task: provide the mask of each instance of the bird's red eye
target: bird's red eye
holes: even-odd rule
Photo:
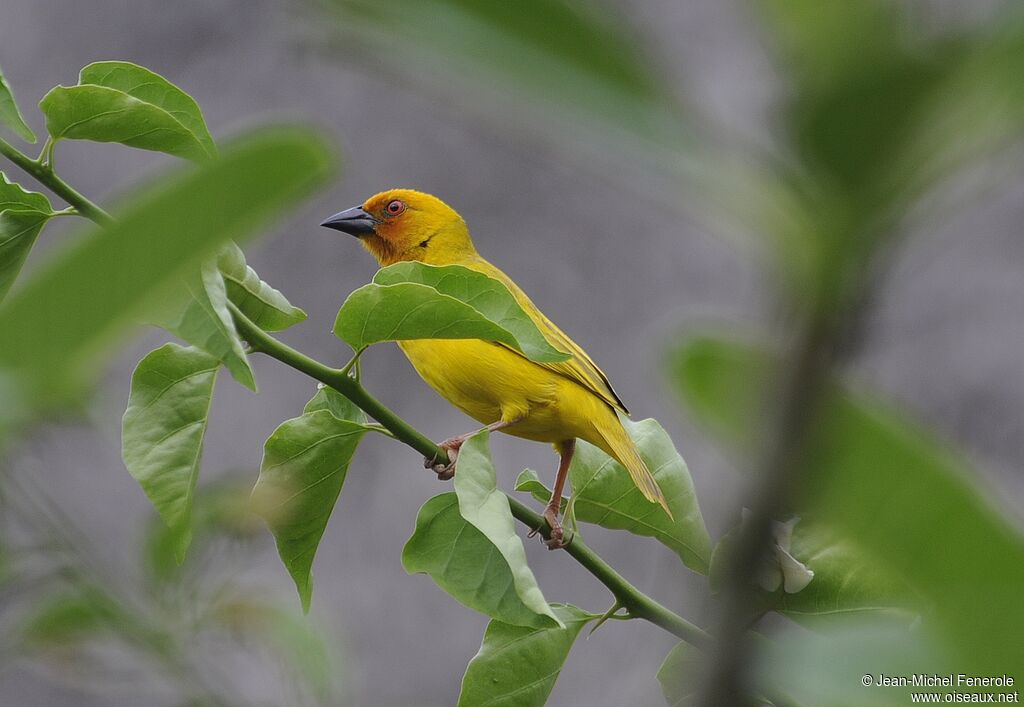
[[[394,216],[401,214],[406,208],[406,204],[402,201],[397,199],[392,201],[387,205],[386,209],[388,214]]]

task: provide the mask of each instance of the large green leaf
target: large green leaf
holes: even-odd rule
[[[199,106],[193,98],[177,86],[155,72],[132,63],[120,61],[105,61],[89,64],[80,71],[79,85],[92,84],[119,90],[149,104],[160,107],[173,117],[193,135],[211,157],[217,154],[216,144],[210,134]]]
[[[184,303],[174,307],[173,311],[156,316],[153,321],[165,329],[214,356],[224,364],[238,382],[255,391],[256,385],[254,376],[228,306],[228,299],[224,279],[214,263],[208,261],[200,267],[199,272],[185,279],[182,283],[185,298]]]
[[[525,607],[542,617],[555,618],[548,604],[544,598],[527,563],[525,550],[516,529],[507,497],[497,488],[496,475],[488,445],[489,431],[481,430],[466,440],[460,448],[456,466],[455,492],[459,502],[459,509],[461,516],[483,534],[499,552],[512,573],[514,591]],[[536,623],[531,620],[530,626],[545,625]]]
[[[458,707],[478,707],[482,705],[514,707],[541,707],[545,704],[573,644],[584,625],[596,617],[574,606],[552,603],[552,608],[565,627],[540,628],[517,626],[493,620],[487,626],[480,650],[470,662],[463,678]]]
[[[357,349],[383,341],[419,339],[457,339],[472,338],[500,342],[511,346],[536,361],[552,362],[566,360],[569,356],[553,347],[515,300],[503,283],[461,266],[436,267],[417,263],[400,263],[383,269],[376,274],[374,282],[355,290],[341,307],[334,328],[335,334]]]
[[[139,483],[168,527],[176,531],[177,546],[174,553],[180,563],[191,540],[190,526],[194,494],[199,473],[202,450],[219,362],[207,353],[169,343],[155,350],[142,359],[133,373],[128,406],[122,422],[122,457],[129,472]]]
[[[832,389],[816,419],[802,473],[805,483],[798,503],[865,551],[865,556],[908,585],[931,610],[925,617],[943,632],[947,643],[959,652],[962,668],[997,674],[1024,663],[1024,608],[1019,599],[1024,590],[1024,540],[969,480],[962,461],[939,442],[879,403]],[[695,351],[704,358],[701,375],[713,377],[720,386],[723,379],[750,379],[752,370],[771,371],[770,358],[758,349],[726,342],[702,340],[680,352],[684,359]],[[713,404],[717,420],[745,420],[743,399],[702,399],[698,412]],[[685,394],[698,383],[685,377],[678,381]]]
[[[38,211],[8,209],[0,212],[0,303],[4,298],[16,279],[40,232],[50,217],[49,215]]]
[[[545,628],[558,624],[552,618],[527,606],[516,591],[513,573],[499,549],[459,513],[459,501],[455,493],[448,492],[431,498],[421,508],[416,520],[416,529],[403,550],[402,561],[408,573],[428,573],[442,589],[464,605],[506,623],[521,626]]]
[[[622,417],[622,422],[665,495],[673,516],[669,517],[659,506],[648,501],[632,481],[627,471],[617,462],[593,445],[579,441],[570,467],[569,476],[573,487],[575,516],[578,520],[655,538],[676,552],[688,567],[703,574],[707,574],[711,546],[688,469],[666,432],[656,420],[648,419],[637,422]]]
[[[29,143],[36,143],[36,135],[26,123],[17,105],[11,88],[3,74],[0,68],[0,123],[6,126]]]
[[[208,161],[218,154],[198,106],[191,97],[169,81],[145,68],[124,62],[101,62],[85,67],[81,72],[79,85],[70,87],[57,86],[40,101],[40,107],[46,117],[48,131],[54,140],[79,139],[103,142],[115,142],[142,149],[159,151],[196,161]]]
[[[217,260],[217,265],[223,277],[228,297],[248,319],[266,331],[280,331],[305,320],[307,316],[303,310],[290,304],[283,294],[263,281],[252,268],[248,266],[243,252],[235,243],[228,243],[220,253]]]
[[[32,391],[30,399],[35,406],[52,403],[54,395],[73,389],[113,337],[140,317],[184,275],[214,253],[225,240],[250,237],[256,229],[323,183],[330,171],[332,150],[317,134],[297,129],[279,129],[254,132],[225,148],[219,161],[180,173],[130,201],[115,225],[76,241],[44,265],[6,301],[0,312],[0,367],[15,369],[12,378]]]
[[[276,540],[280,557],[296,584],[304,611],[309,611],[312,593],[312,566],[316,550],[341,491],[352,458],[361,439],[367,428],[361,424],[339,419],[326,410],[318,410],[283,422],[266,441],[259,478],[253,491],[253,507],[266,521]]]
[[[8,209],[21,209],[41,212],[47,214],[52,214],[52,207],[46,196],[40,193],[25,190],[21,185],[9,181],[5,174],[0,169],[0,211]]]

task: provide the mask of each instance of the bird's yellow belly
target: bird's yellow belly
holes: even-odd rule
[[[589,437],[589,410],[592,396],[575,383],[524,358],[496,344],[473,339],[445,340],[403,340],[399,345],[422,378],[444,398],[481,423],[488,424],[501,420],[520,420],[515,424],[503,429],[506,433],[536,441],[556,443],[570,438]]]

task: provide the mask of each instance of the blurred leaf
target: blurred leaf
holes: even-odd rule
[[[811,633],[792,626],[760,645],[761,650],[754,666],[756,684],[765,692],[787,694],[798,704],[861,707],[889,707],[912,704],[911,692],[944,692],[940,687],[867,687],[861,682],[865,675],[876,681],[878,676],[951,675],[964,672],[959,663],[950,663],[936,650],[927,633],[918,628],[908,629],[905,623],[887,623],[874,620],[837,625],[825,633]],[[999,674],[993,669],[983,674]]]
[[[305,406],[303,412],[307,414],[320,410],[327,410],[338,419],[347,420],[361,424],[369,424],[369,417],[350,400],[335,390],[329,387],[320,387],[317,392]]]
[[[912,609],[919,602],[908,588],[883,566],[874,561],[855,545],[842,539],[835,531],[820,523],[801,520],[794,527],[789,553],[815,573],[809,584],[795,593],[788,593],[782,586],[775,593],[759,589],[757,606],[751,607],[752,615],[771,610],[779,612],[809,628],[821,630],[840,621],[861,621],[866,618],[878,616],[894,622],[901,621],[909,625],[917,615]],[[735,529],[724,536],[713,552],[710,576],[712,588],[716,591],[722,586],[725,561],[737,535]]]
[[[178,549],[182,543],[182,535],[192,535],[189,557],[194,558],[220,536],[235,540],[251,538],[264,532],[263,523],[253,514],[250,503],[251,481],[229,478],[198,486],[195,490],[190,525],[170,528],[161,520],[150,524],[143,546],[143,562],[150,579],[160,586],[165,586],[179,578],[184,565],[178,562]]]
[[[307,316],[304,311],[290,304],[284,295],[261,280],[254,270],[248,266],[243,252],[235,243],[228,243],[221,251],[218,257],[217,264],[224,281],[228,297],[248,319],[266,331],[280,331],[305,320]]]
[[[38,211],[15,209],[0,210],[0,301],[1,303],[17,277],[39,234],[51,216]]]
[[[105,594],[84,586],[80,591],[70,591],[46,598],[32,610],[22,630],[23,641],[35,648],[51,647],[91,638],[124,620],[122,613],[115,603]]]
[[[455,493],[448,492],[431,498],[421,508],[416,520],[416,529],[403,550],[402,561],[407,573],[428,573],[442,589],[465,606],[504,622],[519,626],[546,628],[556,624],[550,616],[539,613],[525,603],[516,590],[513,572],[499,549],[459,513],[459,501]]]
[[[470,662],[464,675],[458,705],[462,707],[476,707],[482,705],[514,705],[518,707],[542,707],[546,702],[570,650],[580,631],[594,616],[574,606],[552,603],[551,607],[565,627],[535,628],[512,625],[493,620],[488,623],[480,650]]]
[[[529,469],[524,469],[517,478],[514,488],[517,491],[530,493],[537,502],[546,504],[550,499],[552,491],[546,486],[541,481],[536,471]],[[560,502],[560,512],[564,512],[569,501],[563,496]]]
[[[190,95],[163,77],[150,70],[132,63],[119,61],[105,61],[89,64],[80,71],[79,84],[93,84],[119,90],[144,102],[162,108],[188,130],[203,147],[210,158],[216,156],[217,148],[204,120],[200,107]]]
[[[326,4],[340,10],[339,32],[355,34],[361,42],[374,41],[384,50],[380,53],[405,71],[418,67],[426,79],[439,75],[476,80],[482,87],[523,98],[516,105],[532,100],[545,108],[567,110],[577,126],[596,118],[619,131],[630,131],[648,138],[671,130],[661,124],[668,112],[664,84],[643,57],[644,37],[608,6],[560,0],[524,0],[513,5],[482,0],[401,0],[389,3],[375,3],[370,0],[326,0]]]
[[[700,655],[695,649],[684,642],[680,642],[673,647],[664,660],[657,673],[657,677],[667,704],[671,707],[679,707],[692,704],[692,700],[700,684]]]
[[[216,163],[181,173],[135,199],[114,225],[77,241],[44,265],[0,307],[0,367],[10,367],[14,378],[32,392],[31,401],[38,407],[54,403],[54,397],[72,391],[90,363],[94,363],[111,338],[186,273],[227,240],[248,237],[269,218],[284,211],[325,180],[330,171],[332,151],[315,133],[297,129],[260,130],[234,142]]]
[[[304,611],[308,612],[312,594],[312,566],[316,550],[341,491],[350,462],[363,435],[368,429],[362,425],[339,419],[326,410],[319,410],[286,421],[277,428],[266,442],[259,478],[253,490],[253,506],[257,513],[265,519],[276,540],[280,557],[296,584]]]
[[[269,647],[302,679],[303,684],[310,685],[323,704],[337,704],[337,700],[330,699],[335,690],[339,669],[331,645],[320,632],[317,625],[306,618],[268,603],[258,602],[247,599],[237,599],[217,605],[213,618],[234,632],[243,632],[253,636]]]
[[[458,339],[471,338],[500,342],[519,350],[534,361],[551,362],[564,361],[570,356],[553,347],[503,284],[485,275],[457,265],[438,267],[417,263],[400,263],[379,270],[373,281],[350,294],[338,314],[334,329],[335,334],[357,350],[381,341],[421,339]]]
[[[685,565],[702,574],[707,574],[711,551],[710,540],[701,514],[690,475],[685,463],[665,431],[655,419],[649,419],[637,422],[622,417],[622,423],[636,444],[642,457],[664,493],[674,518],[669,518],[660,507],[646,500],[623,467],[598,448],[578,440],[569,473],[575,498],[573,507],[578,520],[614,529],[624,529],[639,535],[654,537],[677,553]]]
[[[497,548],[512,574],[514,589],[523,605],[539,616],[557,620],[543,596],[527,563],[525,550],[515,528],[515,523],[506,495],[497,488],[496,475],[489,449],[489,431],[482,430],[469,437],[460,448],[456,464],[455,492],[459,502],[459,514],[478,530]],[[545,626],[548,622],[537,623],[532,616],[527,626]]]
[[[199,267],[199,272],[185,279],[181,286],[187,297],[182,305],[176,305],[173,312],[158,314],[152,321],[163,328],[213,356],[223,363],[237,382],[256,392],[256,384],[254,375],[228,307],[228,299],[224,279],[214,263],[208,262]]]
[[[192,98],[162,77],[144,68],[124,62],[102,62],[85,67],[80,74],[80,84],[72,87],[57,86],[44,96],[39,106],[46,117],[47,129],[53,139],[81,139],[102,142],[115,142],[141,149],[159,151],[187,159],[202,162],[215,158],[217,153],[198,106]]]
[[[960,670],[968,668],[992,674],[1010,670],[1024,661],[1024,644],[1017,639],[1024,633],[1024,608],[1019,599],[1024,590],[1024,540],[967,478],[960,458],[908,421],[873,400],[857,397],[832,389],[816,420],[802,471],[804,482],[799,510],[812,509],[814,516],[857,544],[881,568],[904,581],[934,612],[933,619],[961,657]],[[752,370],[770,370],[770,358],[760,350],[722,341],[703,340],[681,351],[683,358],[695,350],[705,356],[717,351],[702,373],[715,379],[750,378]],[[741,420],[743,401],[723,397],[715,402],[718,419]],[[692,382],[683,380],[684,393]]]
[[[170,342],[155,350],[142,359],[133,373],[130,396],[122,427],[122,455],[128,471],[139,483],[169,528],[179,530],[175,552],[178,563],[182,562],[191,539],[192,504],[199,472],[203,444],[219,364],[216,358],[194,348],[184,348]]]
[[[17,105],[11,88],[0,69],[0,123],[6,126],[24,140],[34,144],[37,140],[35,134],[25,122]]]

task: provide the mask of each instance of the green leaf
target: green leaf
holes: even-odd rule
[[[228,240],[249,237],[270,218],[283,212],[328,178],[333,151],[313,132],[294,128],[256,131],[226,147],[219,160],[201,168],[180,172],[153,189],[124,202],[129,205],[115,225],[77,240],[38,269],[32,278],[8,298],[0,312],[0,366],[11,369],[11,377],[32,392],[30,399],[35,407],[51,405],[81,387],[82,379],[117,334],[124,331],[183,277]]]
[[[361,424],[369,424],[369,419],[366,414],[349,399],[334,389],[325,386],[318,388],[317,392],[305,406],[303,412],[307,414],[320,410],[326,410],[339,419],[352,421]]]
[[[680,707],[690,704],[699,686],[700,672],[700,654],[683,641],[673,647],[667,655],[657,673],[657,677],[667,704],[671,707]]]
[[[53,212],[48,199],[40,193],[27,191],[18,184],[9,181],[4,173],[0,170],[0,301],[2,301],[13,284],[46,221],[52,216]]]
[[[777,611],[810,628],[821,630],[840,621],[880,617],[889,620],[901,620],[909,624],[916,616],[912,609],[916,599],[905,585],[856,546],[822,523],[802,519],[794,526],[789,554],[812,571],[814,576],[806,587],[794,593],[787,593],[782,586],[774,593],[758,588],[757,606],[751,608],[753,614],[771,610]],[[710,577],[713,591],[722,587],[726,559],[735,541],[736,529],[725,535],[716,547],[712,557]]]
[[[417,517],[415,531],[403,550],[402,561],[407,573],[428,573],[442,589],[465,606],[509,624],[546,629],[556,624],[556,620],[527,606],[516,590],[513,572],[498,547],[460,514],[458,496],[450,492],[433,497],[424,504]]]
[[[128,62],[116,61],[105,61],[89,64],[80,71],[79,85],[92,84],[119,90],[146,103],[162,108],[188,130],[203,147],[210,157],[216,156],[217,148],[205,122],[200,107],[193,98],[177,86],[149,69]]]
[[[13,91],[0,68],[0,123],[6,126],[27,142],[34,144],[37,139],[34,133],[26,123],[16,103]]]
[[[127,621],[122,611],[107,595],[93,588],[85,587],[80,591],[66,592],[48,597],[33,609],[22,629],[22,639],[33,648],[50,647],[88,639]]]
[[[1024,539],[969,480],[962,461],[932,437],[876,401],[851,395],[836,388],[830,390],[818,414],[801,475],[805,482],[797,508],[813,510],[815,516],[861,548],[879,566],[907,584],[930,610],[924,619],[942,631],[947,643],[960,654],[959,670],[974,669],[994,674],[1024,663],[1024,645],[1018,639],[1024,632],[1024,607],[1019,600],[1024,587]],[[703,375],[717,379],[750,378],[750,370],[771,370],[770,357],[758,349],[721,341],[702,340],[680,352],[685,359],[695,349],[714,364],[703,366]],[[744,419],[734,408],[744,402],[722,397],[716,401],[717,419]],[[680,380],[684,392],[693,386],[693,380]]]
[[[460,448],[456,466],[455,492],[459,502],[459,509],[461,516],[483,534],[499,551],[512,573],[514,589],[524,606],[540,616],[548,617],[557,621],[543,596],[527,563],[525,552],[522,542],[515,530],[515,523],[506,495],[497,488],[496,475],[489,449],[489,431],[481,430],[467,439]],[[526,625],[538,626],[532,622]]]
[[[162,152],[198,162],[208,161],[216,157],[217,152],[198,107],[192,98],[162,77],[144,68],[124,62],[101,62],[82,69],[79,85],[70,87],[56,86],[41,100],[40,107],[46,117],[47,129],[54,140],[79,139],[103,142],[114,142],[137,148]]]
[[[8,209],[0,211],[0,301],[1,303],[17,277],[39,234],[50,217],[50,215],[36,211]]]
[[[305,320],[307,316],[303,310],[291,305],[281,292],[271,287],[259,277],[253,269],[247,265],[244,253],[235,243],[229,243],[223,248],[218,257],[217,264],[224,281],[228,297],[248,319],[265,331],[280,331]]]
[[[545,704],[573,644],[584,625],[595,617],[572,605],[551,604],[552,609],[565,627],[540,628],[517,626],[493,620],[487,626],[480,650],[470,662],[463,678],[458,707],[477,707],[483,705],[504,705],[512,707],[541,707]]]
[[[374,277],[374,282],[358,289],[349,296],[339,312],[334,329],[335,334],[357,350],[381,341],[420,339],[456,339],[473,338],[504,343],[522,352],[533,360],[544,362],[564,361],[570,357],[552,346],[516,301],[504,284],[485,275],[457,265],[437,267],[416,263],[400,263],[380,270]]]
[[[524,469],[517,478],[514,487],[516,491],[530,493],[537,502],[546,504],[549,500],[552,492],[540,479],[536,471],[529,469]],[[561,513],[565,511],[568,501],[563,495],[560,504]]]
[[[158,315],[153,321],[163,328],[195,346],[214,356],[226,366],[236,381],[252,390],[256,390],[255,378],[228,306],[228,300],[224,279],[213,263],[209,262],[202,265],[198,273],[182,282],[186,297],[184,304],[177,307],[173,313]]]
[[[341,491],[350,462],[363,435],[368,429],[363,425],[339,419],[326,410],[319,410],[283,422],[266,441],[259,478],[253,491],[253,502],[256,512],[264,518],[275,537],[280,557],[296,584],[304,611],[308,612],[312,595],[312,566],[316,550]]]
[[[686,566],[703,574],[707,574],[711,547],[688,468],[665,431],[654,418],[636,422],[623,417],[622,423],[632,438],[667,499],[673,518],[645,499],[624,468],[601,450],[583,441],[578,441],[569,472],[575,498],[574,511],[578,520],[614,529],[624,529],[639,535],[654,537],[677,553]]]
[[[219,362],[216,358],[196,349],[167,344],[144,356],[133,373],[130,395],[122,426],[122,456],[129,472],[138,482],[169,528],[181,531],[175,554],[180,564],[191,540],[190,527],[194,494],[199,473],[202,450]]]
[[[53,213],[52,207],[46,196],[40,193],[25,190],[21,185],[9,181],[4,173],[0,170],[0,211],[8,209],[18,209],[36,211],[49,215]]]

